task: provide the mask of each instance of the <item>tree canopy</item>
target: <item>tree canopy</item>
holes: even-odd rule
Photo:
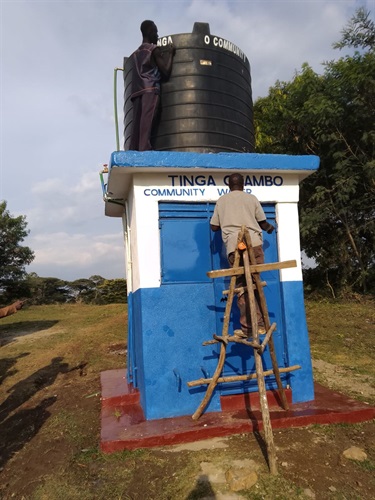
[[[361,48],[352,55],[324,63],[324,72],[320,76],[306,63],[290,82],[277,82],[269,91],[269,95],[256,101],[254,108],[256,131],[256,151],[264,153],[302,154],[314,154],[320,156],[321,164],[319,170],[301,184],[300,213],[301,243],[307,256],[316,260],[317,267],[314,273],[320,277],[319,285],[326,283],[334,296],[346,290],[362,292],[374,291],[375,287],[375,163],[374,155],[375,135],[374,127],[375,87],[375,26],[364,9],[358,9],[346,28],[342,29],[342,40],[335,44],[336,48],[350,47]]]
[[[14,289],[15,285],[21,281],[26,276],[25,266],[31,263],[34,258],[34,254],[30,248],[21,244],[28,234],[26,216],[21,216],[15,217],[11,215],[7,209],[7,204],[3,200],[0,204],[0,291],[4,294],[8,294],[10,289]]]
[[[125,279],[106,279],[97,275],[92,276],[89,278],[82,278],[72,281],[72,282],[52,277],[41,277],[34,273],[30,273],[24,283],[25,296],[29,297],[28,303],[35,305],[63,303],[73,303],[96,304],[101,305],[113,303],[127,303],[127,287]]]

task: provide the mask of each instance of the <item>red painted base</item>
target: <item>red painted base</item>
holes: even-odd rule
[[[125,449],[134,449],[185,443],[210,438],[255,431],[262,429],[262,417],[259,408],[259,393],[244,394],[235,396],[226,396],[221,399],[223,411],[207,413],[201,416],[198,421],[193,421],[191,416],[177,417],[146,421],[140,404],[138,391],[126,383],[126,373],[124,369],[101,372],[102,394],[101,429],[101,451],[109,453]],[[332,391],[315,383],[315,400],[310,402],[290,405],[288,412],[281,409],[278,397],[273,393],[267,393],[269,404],[271,421],[273,429],[306,426],[312,424],[353,423],[375,419],[375,408]],[[286,390],[287,398],[291,402],[291,391]]]

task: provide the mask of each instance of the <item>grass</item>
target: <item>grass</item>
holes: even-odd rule
[[[245,498],[252,500],[262,500],[266,499],[273,500],[301,500],[306,498],[301,487],[297,486],[291,481],[286,479],[281,476],[276,476],[278,477],[264,475],[251,491],[243,492]]]
[[[375,310],[374,301],[341,303],[306,301],[306,312],[312,353],[313,357],[344,367],[363,375],[369,375],[374,381],[375,377],[374,348]]]
[[[107,306],[67,305],[33,306],[0,321],[0,339],[3,343],[0,362],[0,400],[9,401],[18,395],[22,404],[12,409],[13,414],[30,411],[49,398],[55,398],[55,403],[50,405],[43,414],[43,425],[9,459],[3,471],[4,483],[8,485],[4,495],[0,487],[0,498],[22,498],[35,500],[80,499],[109,499],[192,500],[211,496],[218,486],[199,480],[201,463],[208,461],[220,467],[229,465],[231,461],[251,458],[260,464],[258,483],[250,490],[240,493],[246,499],[303,499],[310,480],[304,468],[295,472],[279,467],[279,477],[270,476],[257,442],[252,436],[242,435],[229,438],[227,448],[192,452],[168,453],[159,449],[127,451],[106,455],[99,450],[100,372],[125,366],[127,307],[121,304]],[[372,385],[375,379],[373,352],[375,314],[373,304],[316,302],[308,301],[306,307],[312,353],[314,357],[346,368],[351,376],[361,375]],[[340,424],[301,430],[290,430],[291,440],[306,439],[300,447],[311,446],[312,438],[318,434],[329,437],[330,447],[341,438],[345,447],[353,436],[358,440],[365,432],[366,424],[344,425]],[[362,485],[373,480],[375,449],[366,449],[370,459],[345,467],[360,475]],[[347,496],[339,489],[347,486],[342,480],[335,497],[328,493],[326,498],[357,498],[352,492]],[[287,453],[289,440],[286,436],[286,445],[278,453]],[[282,438],[284,431],[277,431],[278,442]],[[317,453],[317,464],[321,467],[321,454]],[[286,460],[293,461],[294,455]],[[361,493],[360,498],[367,498]]]
[[[375,472],[375,463],[372,461],[367,459],[363,461],[354,461],[357,465],[359,467],[367,471],[373,472],[374,470]]]
[[[11,342],[3,348],[3,352],[13,357],[24,356],[17,361],[18,374],[12,380],[12,384],[19,379],[23,379],[26,373],[36,367],[41,367],[48,351],[49,358],[64,356],[63,362],[73,367],[82,362],[89,362],[91,371],[97,374],[104,370],[118,367],[118,359],[107,355],[108,346],[119,341],[126,343],[127,306],[119,304],[104,306],[76,305],[64,305],[34,306],[2,320],[0,324],[0,340],[17,331],[21,333],[22,342]],[[27,334],[40,330],[40,337],[36,340]],[[39,344],[35,350],[35,342]]]

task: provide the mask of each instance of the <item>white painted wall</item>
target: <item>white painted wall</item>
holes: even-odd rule
[[[172,173],[161,173],[149,174],[141,173],[133,175],[133,188],[130,193],[128,199],[131,231],[130,235],[132,270],[132,292],[140,288],[155,288],[160,287],[161,280],[160,257],[160,247],[158,201],[202,202],[215,202],[220,196],[219,189],[228,189],[222,179],[232,172],[213,172],[201,171],[197,169],[194,173],[178,171],[178,175],[172,180]],[[300,248],[297,204],[299,195],[298,174],[274,174],[270,172],[255,172],[250,175],[282,175],[283,181],[282,186],[245,186],[245,189],[251,189],[261,202],[277,203],[278,240],[280,260],[286,260],[297,259],[298,268],[281,271],[281,279],[285,281],[302,280],[300,257]],[[209,177],[214,181],[215,185],[180,185],[180,175],[192,176],[196,179],[201,175],[200,181]],[[184,188],[187,192],[180,197],[175,193],[182,193]]]
[[[298,267],[294,268],[280,270],[280,281],[302,281],[302,275],[300,241],[298,210],[298,203],[277,203],[276,208],[276,214],[278,229],[278,242],[279,260],[284,261],[296,259]]]

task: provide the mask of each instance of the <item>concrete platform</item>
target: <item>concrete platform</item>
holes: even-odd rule
[[[102,451],[108,453],[126,449],[130,450],[134,449],[177,444],[212,438],[262,430],[262,418],[259,406],[259,393],[248,393],[235,396],[225,396],[222,400],[223,412],[204,413],[198,421],[193,421],[191,416],[177,417],[146,421],[140,404],[138,391],[126,382],[126,369],[101,372],[102,399],[101,418],[101,439],[100,446]],[[315,400],[310,402],[290,405],[290,410],[284,411],[280,406],[277,393],[267,392],[271,420],[273,429],[305,426],[316,424],[355,423],[375,419],[375,408],[333,391],[315,383]],[[291,392],[286,390],[287,400],[291,402]]]

